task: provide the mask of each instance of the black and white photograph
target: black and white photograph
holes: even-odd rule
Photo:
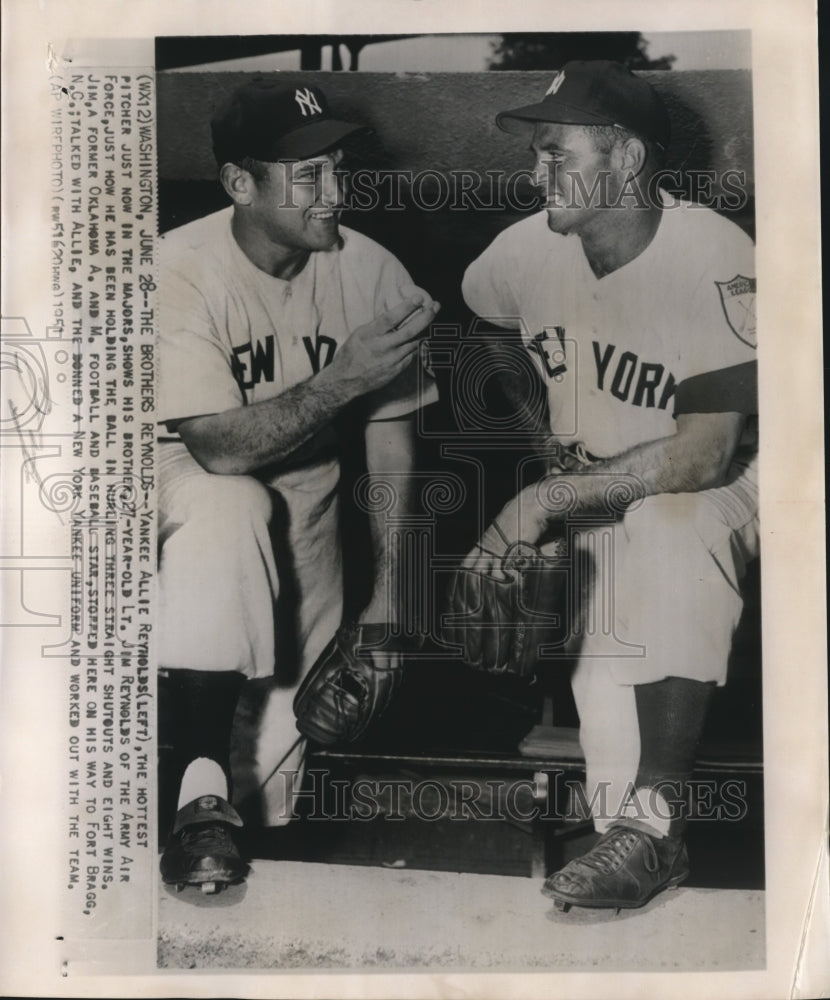
[[[668,40],[636,33],[156,39],[159,176],[159,818],[163,846],[160,963],[222,966],[591,968],[600,949],[606,969],[761,967],[764,962],[764,874],[752,97],[749,32],[695,32]],[[421,926],[436,892],[475,935],[468,943],[443,920]],[[330,910],[316,930],[320,897],[344,900],[341,923]],[[681,949],[671,928],[694,923],[697,934]],[[277,899],[284,919],[261,919]]]
[[[36,946],[21,920],[13,980],[21,995],[127,995],[362,996],[639,995],[658,985],[674,995],[810,996],[829,989],[820,942],[828,927],[826,701],[823,592],[821,466],[817,177],[809,155],[778,170],[769,140],[817,128],[812,62],[795,71],[795,39],[811,35],[806,4],[781,36],[782,66],[770,64],[775,21],[734,2],[720,18],[691,1],[663,17],[647,2],[622,19],[607,3],[577,12],[441,10],[433,0],[403,0],[308,18],[280,3],[274,14],[128,12],[44,39],[35,149],[44,149],[30,229],[7,197],[3,228],[21,243],[3,294],[3,537],[4,763],[14,757],[42,697],[45,796],[15,773],[4,795],[4,834],[22,858],[44,847],[37,898],[54,994],[22,968]],[[19,817],[39,805],[48,821],[25,843]],[[3,142],[4,173],[11,160],[17,123]],[[787,218],[779,199],[802,199]],[[23,884],[17,865],[6,894]]]

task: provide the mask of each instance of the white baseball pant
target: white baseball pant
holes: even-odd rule
[[[255,752],[257,782],[264,782],[281,760],[279,772],[271,777],[262,793],[265,825],[280,825],[288,821],[292,806],[285,796],[296,790],[303,771],[305,742],[298,739],[292,704],[298,684],[340,624],[342,613],[342,569],[336,493],[281,493],[248,476],[209,474],[194,460],[183,443],[165,441],[159,449],[159,663],[162,668],[208,671],[239,671],[249,678],[273,678],[258,728]],[[279,632],[278,598],[291,601],[295,663],[280,662],[280,647],[285,645]]]
[[[626,790],[633,786],[639,765],[640,739],[634,685],[676,676],[724,685],[733,635],[742,611],[740,583],[747,562],[759,554],[757,459],[748,465],[733,465],[726,486],[695,493],[664,494],[648,497],[613,527],[613,565],[599,568],[592,577],[588,622],[571,684],[580,718],[580,741],[586,758],[588,802],[592,802],[596,829],[602,833],[622,811]]]

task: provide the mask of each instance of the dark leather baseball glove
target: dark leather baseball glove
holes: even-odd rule
[[[563,558],[566,543],[561,539],[552,555],[544,555],[535,545],[519,541],[508,548],[492,572],[460,566],[451,577],[448,594],[448,613],[443,617],[442,638],[446,643],[460,646],[464,661],[473,668],[495,674],[511,673],[524,677],[535,677],[541,646],[559,641],[564,637],[564,612],[566,581]]]
[[[305,736],[323,746],[354,742],[362,736],[369,726],[388,707],[402,681],[404,653],[417,650],[421,644],[417,639],[390,635],[390,628],[387,624],[365,623],[343,625],[321,653],[298,689],[293,704],[298,730]]]

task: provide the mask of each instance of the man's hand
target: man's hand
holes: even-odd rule
[[[440,308],[439,303],[433,301],[427,293],[413,286],[409,295],[398,305],[382,313],[369,323],[354,330],[337,352],[331,364],[319,374],[323,378],[330,379],[348,387],[351,395],[360,396],[384,386],[397,376],[412,359],[419,347],[418,334],[428,326]]]
[[[214,414],[190,418],[177,426],[182,438],[193,456],[207,471],[220,474],[243,474],[281,462],[328,423],[347,405],[359,396],[385,385],[404,369],[418,349],[417,335],[430,323],[440,307],[422,290],[409,286],[399,291],[407,297],[398,305],[383,312],[371,322],[355,330],[337,350],[331,363],[314,376],[293,386],[274,397]]]

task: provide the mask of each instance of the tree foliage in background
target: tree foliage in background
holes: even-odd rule
[[[501,41],[493,44],[493,52],[487,68],[497,70],[557,70],[570,60],[611,60],[620,62],[632,70],[670,70],[676,58],[674,55],[666,55],[653,59],[648,57],[648,43],[640,32],[565,32],[561,33],[506,33],[501,36]]]

